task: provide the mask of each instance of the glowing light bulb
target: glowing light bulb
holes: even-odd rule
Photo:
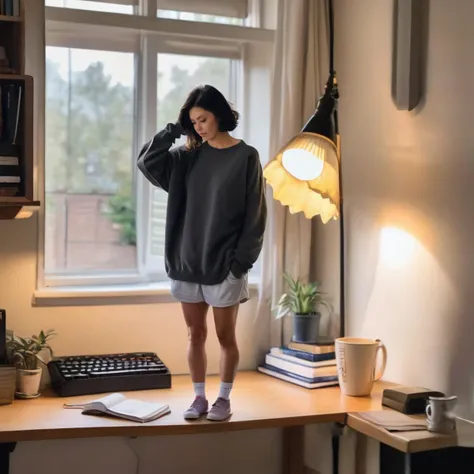
[[[282,159],[282,165],[292,176],[302,181],[310,181],[315,179],[321,175],[324,167],[324,161],[310,152],[304,149],[292,148],[294,149],[289,149],[283,152]]]

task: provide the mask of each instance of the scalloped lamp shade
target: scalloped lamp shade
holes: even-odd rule
[[[331,140],[322,135],[310,132],[302,132],[289,141],[264,168],[264,177],[272,188],[274,198],[289,208],[292,214],[302,212],[308,220],[319,214],[323,224],[339,217],[340,202],[339,183],[339,168],[338,151],[335,143]]]

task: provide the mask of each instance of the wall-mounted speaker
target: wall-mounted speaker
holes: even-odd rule
[[[422,0],[394,0],[393,44],[392,97],[398,110],[413,110],[420,101],[422,91],[422,65],[423,21],[424,7],[426,3]]]

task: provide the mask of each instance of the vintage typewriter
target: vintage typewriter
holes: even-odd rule
[[[150,389],[171,388],[171,375],[169,370],[155,353],[145,352],[139,353],[130,353],[95,355],[70,356],[57,358],[48,363],[48,371],[50,375],[53,389],[61,397],[100,393]]]

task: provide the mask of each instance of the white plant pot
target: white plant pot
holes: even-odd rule
[[[16,396],[20,398],[33,398],[39,396],[39,390],[41,379],[42,372],[42,368],[31,370],[17,369],[16,382]]]

